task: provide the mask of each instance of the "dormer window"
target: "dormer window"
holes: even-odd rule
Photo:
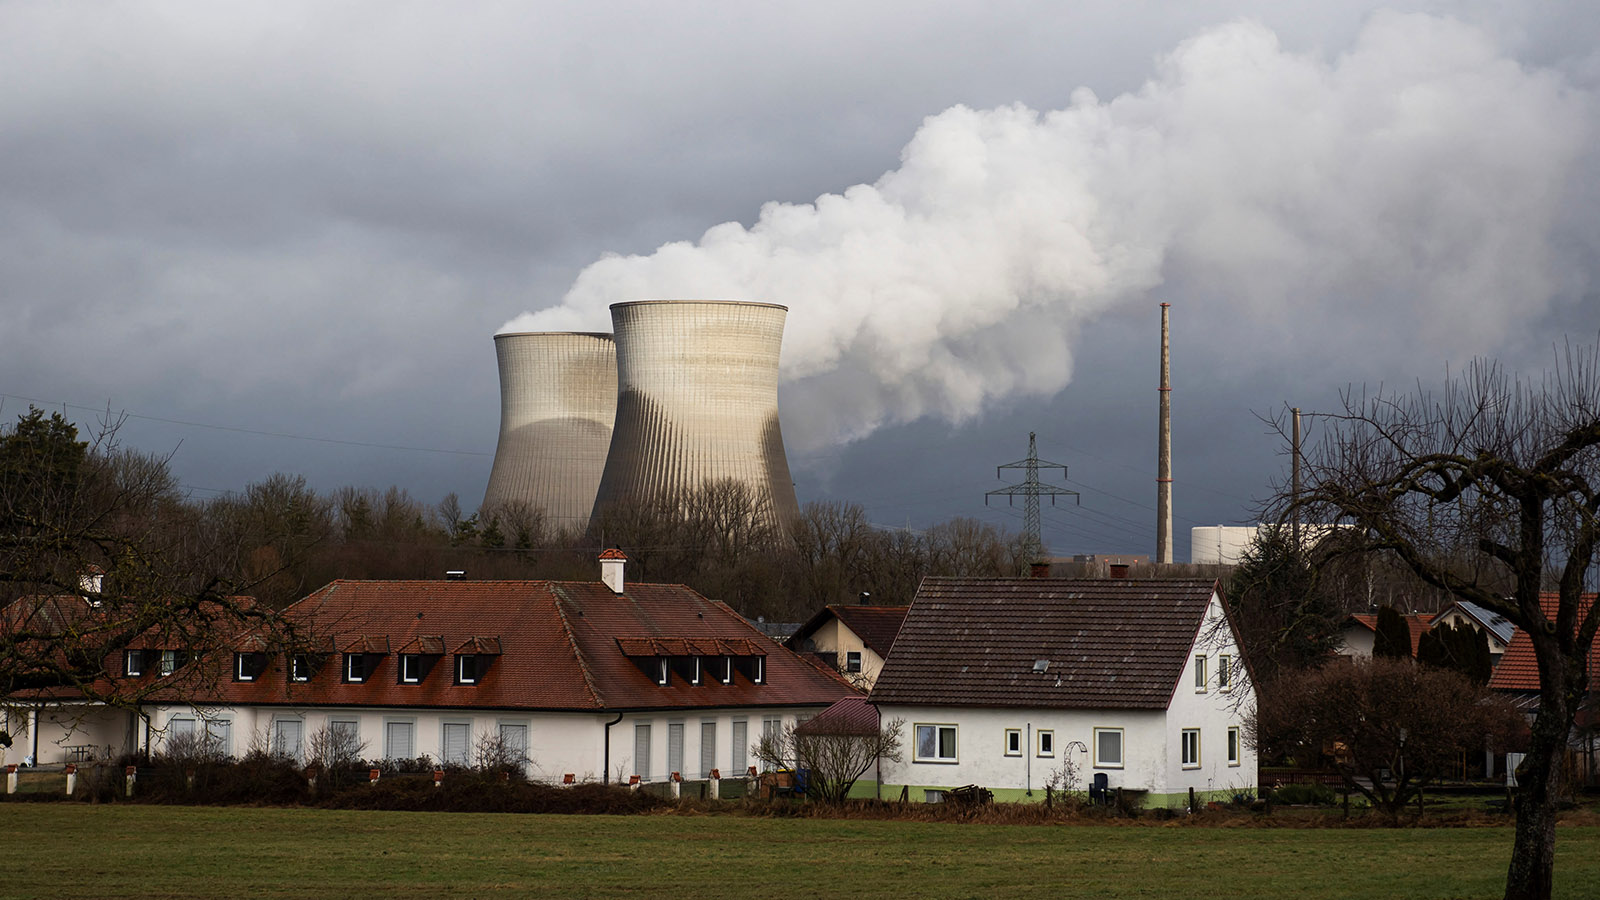
[[[692,665],[690,682],[693,686],[701,684],[702,677],[701,661],[699,657],[694,657],[690,660]]]
[[[129,676],[142,676],[145,665],[145,651],[138,649],[130,649],[125,651],[125,658],[124,675]]]
[[[422,682],[423,674],[422,658],[420,654],[400,654],[399,679],[401,683],[413,684]]]
[[[456,684],[472,685],[477,683],[479,675],[478,657],[474,654],[457,654],[456,659]]]
[[[253,682],[265,667],[266,661],[265,654],[250,652],[239,652],[235,655],[234,668],[234,680],[240,682]]]
[[[763,656],[757,656],[753,658],[752,677],[752,681],[757,684],[761,684],[765,683],[765,666],[766,658]]]
[[[367,667],[365,654],[360,653],[345,653],[344,658],[344,681],[348,683],[363,683],[367,676]]]
[[[659,685],[664,686],[669,684],[670,672],[668,661],[665,657],[661,657],[654,660],[655,670],[655,682]]]
[[[184,651],[174,650],[160,650],[159,675],[163,677],[172,675],[185,661]]]
[[[306,654],[292,654],[289,663],[289,681],[294,682],[306,682],[310,679],[312,668],[310,657]]]
[[[734,665],[732,656],[725,656],[720,658],[721,670],[719,677],[723,684],[732,684],[734,673]]]

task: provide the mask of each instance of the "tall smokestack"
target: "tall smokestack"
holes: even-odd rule
[[[1172,551],[1171,395],[1170,372],[1169,303],[1161,302],[1160,397],[1157,494],[1157,542],[1156,563],[1161,564],[1173,563]]]
[[[608,333],[503,333],[495,336],[502,404],[499,440],[483,504],[486,511],[515,502],[543,510],[549,522],[560,529],[585,529],[605,464],[615,416],[617,383],[615,342]]]
[[[778,366],[787,307],[768,303],[697,301],[631,301],[611,305],[617,352],[617,405],[615,428],[595,504],[595,517],[615,506],[681,498],[711,482],[731,480],[747,487],[763,522],[782,533],[799,511],[782,441],[777,404]]]

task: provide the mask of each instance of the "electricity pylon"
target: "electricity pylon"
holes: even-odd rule
[[[1056,496],[1072,496],[1076,501],[1079,496],[1077,492],[1041,482],[1039,476],[1039,469],[1061,469],[1064,481],[1068,468],[1064,465],[1038,460],[1035,433],[1029,432],[1029,451],[1026,459],[997,466],[997,478],[1003,478],[1003,469],[1023,469],[1025,473],[1024,482],[988,492],[985,497],[986,506],[990,497],[1006,496],[1010,506],[1018,495],[1024,497],[1023,561],[1032,564],[1042,556],[1041,526],[1039,497],[1049,495],[1054,506]]]

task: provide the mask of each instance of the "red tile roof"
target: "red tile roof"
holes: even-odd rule
[[[1411,656],[1416,656],[1419,646],[1421,636],[1429,630],[1433,616],[1426,614],[1401,615],[1408,627],[1411,644]],[[1351,614],[1349,620],[1361,625],[1376,634],[1377,614]]]
[[[877,708],[864,697],[847,697],[838,701],[818,715],[797,727],[796,732],[803,735],[873,735],[879,732],[880,720]]]
[[[1535,652],[1525,630],[1519,627],[1514,634],[1504,654],[1495,668],[1488,685],[1491,689],[1520,692],[1536,692],[1541,688]],[[1559,605],[1559,594],[1555,592],[1543,592],[1540,597],[1541,606],[1547,618],[1554,623]],[[1600,641],[1596,641],[1590,650],[1589,669],[1592,679],[1600,670]],[[1597,598],[1596,594],[1581,595],[1580,617],[1588,611]]]
[[[620,596],[603,584],[532,581],[335,581],[288,608],[284,614],[318,640],[379,655],[363,683],[343,683],[341,661],[325,659],[307,683],[288,682],[286,653],[273,653],[265,670],[253,682],[237,682],[225,677],[182,698],[220,703],[566,710],[683,709],[735,706],[825,706],[855,691],[840,678],[826,674],[773,643],[726,606],[678,585],[633,584]],[[697,686],[675,674],[662,686],[631,660],[625,648],[652,656],[765,656],[765,683],[755,684],[742,672],[724,685],[708,671]],[[499,656],[474,684],[454,684],[450,666],[433,667],[421,683],[399,684],[394,648],[437,646],[436,640],[451,652]]]
[[[872,702],[1007,707],[1160,709],[1167,708],[1217,584],[1205,579],[1040,579],[928,578],[922,583],[871,695]]]

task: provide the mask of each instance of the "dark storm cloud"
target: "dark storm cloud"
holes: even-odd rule
[[[409,446],[491,452],[498,409],[490,333],[518,311],[553,306],[602,252],[644,254],[728,220],[754,227],[763,202],[804,203],[892,171],[923,120],[961,103],[980,113],[1013,104],[1063,110],[1081,85],[1108,102],[1159,76],[1153,61],[1195,35],[1247,14],[1276,34],[1284,52],[1336,65],[1368,20],[1373,4],[1328,2],[1280,13],[1277,4],[985,4],[937,12],[922,4],[812,4],[781,11],[740,4],[114,4],[0,4],[0,127],[0,392],[194,421]],[[789,391],[802,496],[859,497],[889,522],[983,511],[954,473],[990,488],[993,464],[1021,456],[1030,428],[1085,456],[1067,461],[1100,489],[1144,503],[1153,453],[1153,307],[1135,306],[1073,329],[1072,379],[1064,389],[990,395],[957,427],[934,419],[891,427],[845,448],[805,435],[804,399]],[[1406,331],[1427,332],[1425,318],[1371,323],[1394,334],[1331,353],[1302,353],[1339,314],[1319,301],[1281,313],[1269,304],[1300,286],[1254,282],[1247,292],[1197,244],[1172,258],[1159,294],[1178,303],[1177,365],[1191,380],[1179,399],[1179,513],[1204,522],[1238,519],[1275,462],[1248,413],[1347,380],[1439,372],[1451,339],[1412,355]],[[182,445],[174,464],[189,484],[231,489],[276,470],[305,472],[319,485],[399,483],[429,501],[453,489],[474,503],[488,472],[487,457],[352,448],[131,420],[125,436],[154,451]],[[1493,52],[1576,97],[1596,83],[1595,25],[1582,5],[1407,4],[1405,8],[1452,15],[1493,38]],[[1587,272],[1555,264],[1542,270],[1558,282],[1490,339],[1455,347],[1538,358],[1554,333],[1584,321],[1594,305]],[[1569,173],[1553,252],[1581,255],[1595,246],[1593,160],[1579,159]],[[1364,318],[1406,286],[1379,280],[1341,287]],[[1097,513],[1147,521],[1140,507],[1085,493]],[[1038,330],[1000,332],[983,353],[1042,341]],[[1242,343],[1233,317],[1256,319],[1251,339],[1290,347],[1281,353]],[[1513,138],[1527,130],[1509,116],[1482,123]],[[1133,541],[1110,519],[1100,519],[1106,542]]]

